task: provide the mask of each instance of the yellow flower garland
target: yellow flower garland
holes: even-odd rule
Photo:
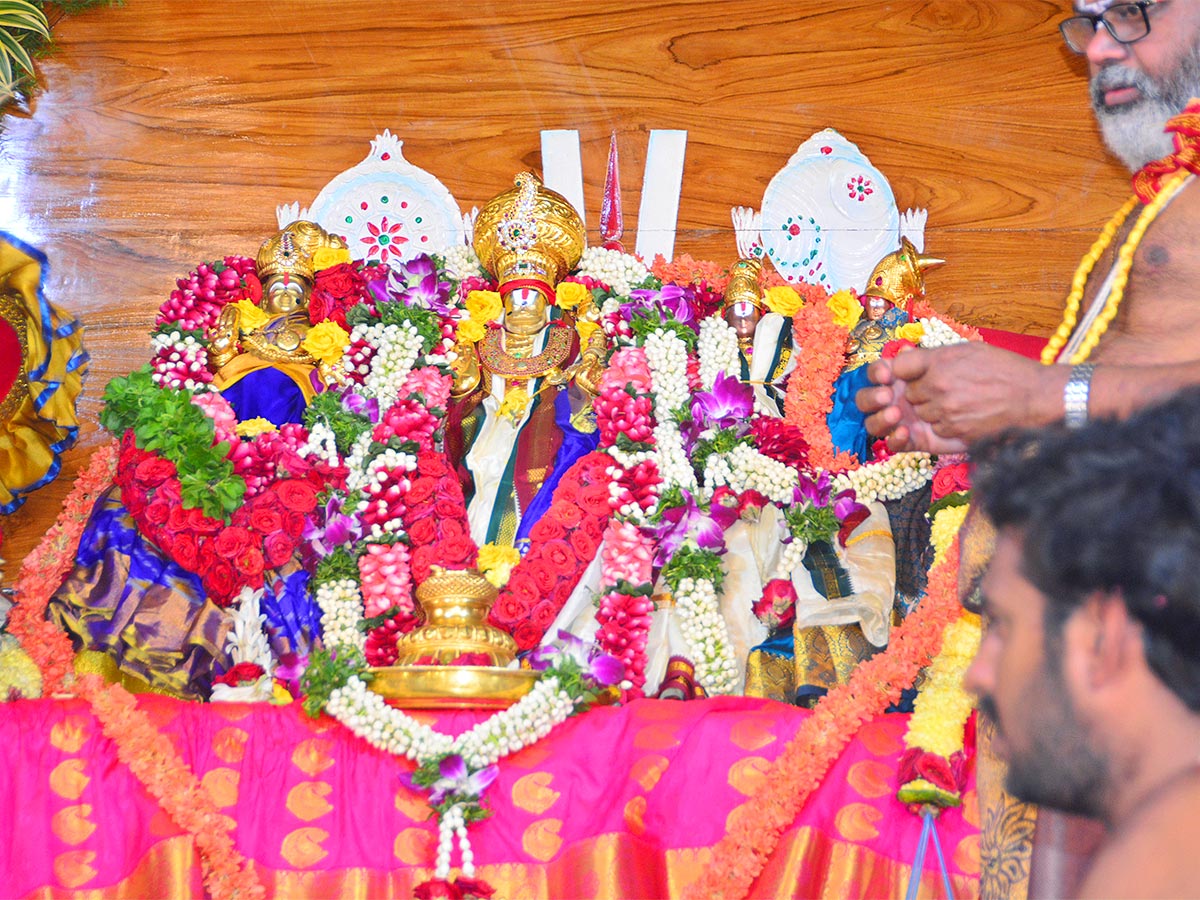
[[[1078,350],[1071,356],[1069,363],[1076,364],[1085,361],[1098,343],[1118,311],[1132,266],[1134,254],[1149,226],[1167,204],[1182,187],[1191,173],[1181,170],[1168,181],[1150,203],[1146,205],[1119,251],[1113,283],[1103,310],[1090,327]],[[1062,322],[1041,353],[1041,362],[1046,365],[1053,364],[1074,330],[1087,281],[1096,263],[1111,244],[1116,234],[1138,202],[1137,196],[1129,199],[1107,224],[1077,269],[1072,281],[1072,287],[1067,299]]]

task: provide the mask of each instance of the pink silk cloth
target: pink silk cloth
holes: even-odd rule
[[[501,761],[499,776],[486,794],[494,816],[469,830],[479,876],[494,885],[500,897],[676,897],[704,870],[732,812],[762,785],[765,771],[810,712],[766,700],[737,697],[693,702],[639,701],[623,708],[598,708],[568,721],[541,742]],[[298,706],[190,703],[144,694],[138,702],[209,790],[220,810],[238,824],[232,833],[241,853],[251,859],[270,896],[402,897],[431,875],[437,834],[423,797],[402,785],[397,776],[414,765],[375,749],[327,716],[310,720]],[[0,895],[7,897],[198,896],[203,891],[191,837],[176,827],[126,767],[83,701],[37,700],[4,704],[0,726]],[[786,834],[750,896],[904,896],[922,822],[895,799],[895,776],[908,716],[893,714],[866,723]],[[973,767],[963,808],[944,811],[937,822],[956,898],[977,897],[980,847]],[[487,716],[481,710],[413,714],[448,734],[459,734]],[[932,847],[922,877],[921,897],[944,897]]]

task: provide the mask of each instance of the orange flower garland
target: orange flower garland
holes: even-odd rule
[[[848,683],[834,688],[821,699],[781,754],[764,773],[761,789],[728,817],[729,831],[713,848],[712,863],[699,880],[687,888],[684,898],[740,898],[746,895],[772,855],[784,830],[794,822],[812,793],[864,723],[887,709],[939,652],[945,630],[961,613],[957,590],[959,546],[957,537],[941,563],[930,573],[927,596],[892,634],[887,650],[857,665]]]
[[[809,299],[793,318],[794,344],[798,362],[797,371],[805,377],[790,377],[785,400],[785,421],[799,428],[809,446],[809,462],[814,465],[835,472],[858,467],[858,461],[853,454],[835,450],[826,418],[832,408],[833,385],[845,365],[848,332],[846,328],[836,323],[821,290],[822,302]]]
[[[49,696],[64,689],[72,672],[74,655],[72,644],[67,635],[44,617],[49,598],[62,582],[72,565],[82,532],[96,499],[112,482],[118,454],[117,445],[109,443],[95,452],[86,468],[78,477],[54,525],[35,549],[26,557],[15,585],[17,604],[10,612],[8,628],[37,665],[42,674],[42,696]]]
[[[258,880],[249,862],[237,849],[229,833],[231,820],[219,812],[210,795],[176,751],[169,740],[137,706],[135,697],[119,685],[106,683],[99,676],[87,675],[77,681],[79,694],[89,701],[105,735],[116,745],[118,757],[133,773],[177,825],[189,833],[199,851],[205,887],[212,897],[239,900],[265,897],[265,888]]]
[[[94,453],[86,469],[79,475],[55,523],[34,551],[25,558],[16,586],[19,602],[10,612],[9,629],[41,670],[44,696],[67,691],[87,699],[106,736],[115,743],[119,757],[179,826],[189,833],[199,851],[205,885],[213,898],[259,898],[266,894],[246,859],[237,851],[229,834],[229,820],[220,814],[207,791],[146,714],[137,708],[134,696],[118,685],[108,684],[96,675],[73,679],[74,650],[69,637],[44,618],[48,600],[72,566],[80,538],[97,497],[112,484],[118,453],[117,445],[109,443]]]
[[[649,267],[652,274],[664,283],[671,282],[679,284],[697,284],[704,281],[712,291],[723,292],[729,281],[729,267],[715,262],[695,259],[688,254],[682,254],[667,262],[660,253]],[[759,280],[760,284],[764,289],[777,286],[791,285],[808,303],[818,299],[825,300],[829,294],[822,288],[802,282],[790,283],[773,268],[764,268]]]

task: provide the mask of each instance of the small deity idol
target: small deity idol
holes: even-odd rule
[[[549,497],[564,472],[598,443],[591,405],[603,367],[605,340],[600,329],[593,330],[582,347],[574,324],[584,307],[568,314],[556,307],[556,286],[578,264],[585,246],[585,228],[579,215],[565,198],[541,185],[530,172],[516,176],[515,187],[497,196],[482,209],[475,224],[474,247],[485,269],[497,280],[502,304],[501,325],[489,327],[475,344],[461,339],[456,350],[454,404],[449,420],[447,442],[451,455],[462,460],[472,535],[478,543],[518,544],[549,505]]]
[[[311,221],[295,221],[262,244],[255,263],[264,290],[257,311],[250,309],[250,315],[238,304],[227,304],[210,336],[209,362],[214,374],[213,383],[233,407],[242,422],[259,416],[278,424],[301,421],[305,407],[319,389],[318,362],[302,347],[310,325],[307,305],[314,281],[314,257],[319,249],[346,250],[346,243]]]
[[[900,249],[888,254],[874,267],[860,300],[864,307],[864,316],[850,332],[846,367],[836,381],[832,408],[827,420],[836,450],[853,452],[863,463],[870,459],[870,446],[864,417],[855,404],[855,397],[859,389],[868,385],[867,365],[880,358],[886,345],[897,337],[897,332],[911,321],[910,310],[914,301],[925,296],[924,270],[940,264],[945,260],[921,255],[907,238],[902,238]]]

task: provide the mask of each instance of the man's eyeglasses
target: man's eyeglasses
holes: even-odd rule
[[[1149,35],[1150,24],[1147,8],[1156,4],[1161,0],[1138,0],[1138,2],[1114,4],[1098,15],[1082,14],[1071,17],[1061,22],[1059,28],[1068,47],[1075,53],[1084,54],[1097,31],[1102,25],[1114,40],[1125,45],[1134,43]]]

